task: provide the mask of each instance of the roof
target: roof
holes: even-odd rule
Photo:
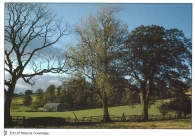
[[[49,106],[49,107],[53,106],[57,106],[61,104],[62,103],[48,103],[46,104],[45,105],[45,106]]]

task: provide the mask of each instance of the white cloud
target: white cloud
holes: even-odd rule
[[[54,74],[45,74],[41,76],[36,76],[34,79],[35,83],[32,87],[31,85],[24,82],[22,78],[17,81],[16,87],[15,89],[15,93],[24,92],[27,90],[33,90],[31,91],[36,92],[36,90],[40,88],[44,90],[45,91],[49,85],[54,84],[55,86],[59,86],[61,82],[61,78],[58,75]]]
[[[20,78],[17,82],[16,86],[15,91],[14,93],[25,92],[25,90],[33,90],[31,91],[36,92],[36,90],[40,88],[44,90],[46,90],[46,89],[49,85],[53,84],[57,86],[61,83],[60,79],[58,75],[59,74],[53,74],[48,73],[41,76],[37,76],[33,78],[35,82],[35,85],[31,86],[31,85],[24,82],[22,78]],[[40,37],[37,37],[31,41],[26,48],[25,53],[26,51],[26,53],[42,46],[44,42],[44,38]],[[41,53],[45,55],[44,57],[46,57],[46,55],[57,54],[57,49],[52,46],[50,46],[48,47],[43,49],[39,51]],[[34,73],[29,67],[28,65],[26,69],[24,69],[23,74],[29,74]],[[9,78],[9,74],[8,73],[4,71],[4,78],[7,79]],[[7,43],[6,45],[5,43],[5,47],[7,47],[11,46],[11,45]],[[43,63],[41,67],[44,69],[44,67],[47,65]],[[47,39],[47,42],[51,42],[51,40],[49,39]],[[15,56],[14,56],[10,59],[15,59]]]

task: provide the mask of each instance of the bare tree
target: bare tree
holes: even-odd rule
[[[5,86],[4,93],[5,97],[4,106],[4,127],[10,127],[12,123],[10,116],[10,107],[14,90],[18,79],[22,78],[25,82],[31,85],[35,84],[33,77],[38,75],[42,75],[49,72],[55,73],[66,72],[66,64],[64,59],[59,59],[59,55],[52,54],[51,52],[47,53],[52,46],[53,45],[58,42],[61,37],[69,34],[69,28],[67,24],[62,27],[62,20],[56,18],[56,14],[50,10],[46,4],[26,3],[6,3],[5,6],[5,81],[4,79]],[[23,70],[29,69],[28,73]]]

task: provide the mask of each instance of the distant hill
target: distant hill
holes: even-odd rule
[[[12,103],[17,104],[23,104],[23,99],[24,95],[15,95],[14,97],[13,95],[12,102]],[[36,99],[36,94],[31,94],[32,100],[33,103]]]

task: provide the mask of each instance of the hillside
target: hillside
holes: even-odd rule
[[[17,104],[21,104],[19,105],[23,104],[23,97],[25,96],[16,96],[12,98],[12,103]],[[32,100],[33,103],[36,99],[36,94],[31,94]]]
[[[25,112],[26,110],[30,110],[30,107],[24,106],[20,106],[19,108],[20,112],[19,113],[16,109],[15,111],[11,110],[11,116],[26,116],[27,118],[30,117],[43,117],[47,116],[56,117],[63,117],[65,118],[70,117],[72,121],[73,119],[74,121],[75,117],[73,113],[74,112],[79,120],[82,120],[82,117],[89,116],[96,116],[103,115],[103,109],[101,108],[91,109],[74,111],[56,112]],[[111,115],[120,116],[124,113],[126,115],[131,115],[135,114],[140,115],[141,113],[141,105],[139,104],[135,104],[133,108],[127,105],[125,106],[123,106],[109,107],[109,114]],[[164,100],[159,100],[155,101],[155,104],[150,106],[149,110],[149,114],[156,114],[154,115],[160,114],[157,108],[162,102],[166,102],[170,100],[168,99]],[[14,100],[12,101],[16,101],[21,99],[23,97],[19,97],[17,98],[13,98]],[[43,108],[39,108],[40,111]],[[35,98],[34,96],[33,98]]]

